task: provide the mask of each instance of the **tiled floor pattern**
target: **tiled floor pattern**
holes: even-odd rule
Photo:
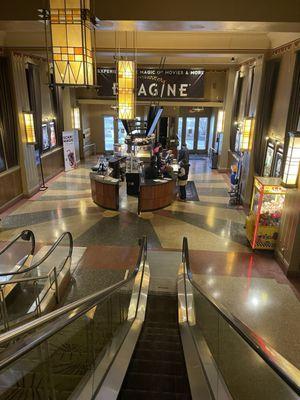
[[[242,210],[233,209],[228,207],[227,184],[222,174],[208,170],[206,162],[202,160],[192,161],[190,180],[194,180],[200,200],[183,203],[176,202],[162,211],[137,215],[137,198],[126,196],[124,183],[121,189],[121,203],[120,212],[105,211],[96,206],[91,200],[89,178],[89,168],[94,161],[90,162],[74,171],[60,175],[57,179],[50,183],[47,191],[38,194],[15,209],[3,218],[1,226],[0,240],[6,240],[18,232],[22,226],[33,230],[36,234],[38,242],[49,244],[65,230],[72,231],[76,246],[100,245],[135,246],[139,237],[147,235],[150,248],[163,248],[180,249],[183,235],[188,236],[190,240],[190,247],[196,250],[208,250],[214,242],[219,250],[249,251],[243,234],[244,215]],[[202,240],[197,239],[202,236]]]
[[[206,159],[197,160],[192,160],[189,179],[194,181],[198,192],[199,201],[191,201],[184,203],[176,201],[164,210],[137,215],[137,198],[126,196],[124,184],[120,190],[121,203],[119,212],[104,210],[95,205],[91,199],[89,183],[89,167],[95,163],[95,158],[73,171],[61,174],[48,184],[49,189],[36,195],[30,199],[19,203],[1,216],[0,241],[5,242],[25,227],[34,230],[39,247],[49,245],[63,232],[67,230],[73,233],[75,246],[86,250],[75,272],[75,282],[69,292],[69,301],[77,297],[105,287],[124,276],[124,269],[133,267],[137,253],[137,242],[143,235],[147,235],[150,252],[150,258],[155,265],[153,287],[174,287],[183,235],[188,237],[191,254],[191,265],[200,283],[213,295],[252,328],[265,335],[267,340],[297,365],[300,366],[299,339],[300,325],[299,281],[289,282],[271,255],[262,253],[253,254],[247,243],[244,230],[245,214],[241,208],[228,206],[228,177],[210,169]],[[159,265],[161,260],[161,274]],[[167,256],[171,252],[175,254]]]

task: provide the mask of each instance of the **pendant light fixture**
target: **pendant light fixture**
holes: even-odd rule
[[[89,86],[94,85],[95,66],[94,59],[93,43],[95,27],[91,15],[90,0],[49,0],[49,10],[42,10],[42,17],[45,21],[49,21],[51,42],[51,60],[53,68],[55,84],[60,85],[83,86]],[[46,43],[47,51],[48,54],[48,43]],[[47,31],[46,33],[46,42],[47,40]]]
[[[293,188],[297,187],[299,177],[300,159],[300,132],[289,132],[289,140],[286,158],[284,168],[284,172],[282,182],[282,186]]]
[[[134,61],[123,60],[119,60],[117,63],[118,89],[118,115],[119,119],[133,120],[135,117],[135,90],[136,70]]]
[[[134,120],[136,111],[136,32],[131,32],[132,36],[132,48],[133,56],[129,60],[127,53],[125,56],[121,56],[121,50],[119,44],[119,51],[117,57],[117,42],[116,44],[116,59],[117,79],[118,93],[117,98],[118,118],[122,120]],[[124,32],[125,34],[126,46],[126,52],[128,51],[127,42],[128,32]],[[115,40],[117,41],[117,35]],[[119,40],[120,43],[120,37]]]

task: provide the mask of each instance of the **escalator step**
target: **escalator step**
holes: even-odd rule
[[[176,295],[157,295],[149,294],[147,300],[147,305],[152,306],[157,306],[159,307],[171,305],[172,306],[177,305],[178,302],[177,297]]]
[[[141,350],[145,349],[150,350],[158,350],[163,351],[167,350],[168,351],[176,351],[180,352],[181,350],[181,343],[179,342],[175,343],[177,342],[157,341],[149,341],[141,339],[138,342],[136,349],[141,349]]]
[[[142,400],[140,399],[147,400],[191,400],[191,396],[189,394],[177,393],[168,393],[164,392],[164,393],[152,391],[143,391],[141,390],[139,391],[127,389],[123,390],[121,394],[119,395],[118,400]]]
[[[180,351],[163,351],[155,350],[137,349],[133,355],[134,359],[145,360],[153,360],[155,361],[160,360],[170,362],[180,362],[184,361],[184,357],[182,352]]]
[[[143,330],[140,336],[140,340],[145,341],[150,341],[155,342],[153,341],[166,342],[181,343],[180,340],[179,334],[169,335],[164,332],[165,333],[149,333],[149,331],[147,331]]]
[[[150,322],[146,321],[144,324],[144,329],[152,328],[153,329],[157,329],[161,331],[168,330],[170,330],[170,333],[174,333],[178,334],[179,331],[177,323],[172,323],[164,322],[166,323],[154,322]],[[158,333],[160,332],[158,331],[157,331]]]
[[[186,370],[185,366],[183,362],[171,362],[160,360],[159,361],[149,360],[133,359],[129,367],[129,372],[152,373],[167,375],[182,375],[186,374]]]
[[[179,393],[189,393],[189,386],[187,381],[186,376],[155,374],[150,374],[129,372],[126,376],[124,383],[124,389],[141,390],[145,391],[150,392],[154,390],[158,392]]]
[[[178,320],[177,313],[173,313],[161,311],[151,311],[146,314],[146,321],[149,322],[165,322],[176,323]]]

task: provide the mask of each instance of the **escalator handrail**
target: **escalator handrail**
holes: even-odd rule
[[[65,315],[70,313],[73,321],[74,317],[82,315],[101,302],[105,301],[105,299],[112,295],[115,291],[124,286],[129,282],[134,279],[138,272],[142,261],[144,267],[147,254],[147,240],[144,236],[140,243],[140,248],[138,258],[134,269],[130,275],[125,279],[107,288],[87,296],[51,312],[19,327],[13,329],[0,335],[0,347],[4,344],[28,333],[46,323],[50,323],[49,330],[51,329],[51,323],[55,324],[57,318],[63,315],[65,316],[64,320],[65,325],[70,324],[70,318]],[[0,370],[3,366],[5,361],[0,358]],[[28,352],[31,349],[27,349]]]
[[[43,263],[54,251],[65,237],[68,236],[70,241],[69,248],[68,257],[72,258],[71,257],[73,252],[73,247],[74,247],[72,234],[69,232],[64,232],[55,242],[44,256],[34,264],[32,266],[25,269],[21,269],[17,271],[14,272],[0,273],[0,277],[5,276],[24,274],[31,271],[35,269]],[[7,284],[11,283],[9,281],[5,283]],[[5,284],[4,282],[3,285]]]
[[[299,395],[300,393],[300,370],[291,363],[267,343],[263,339],[229,311],[222,305],[217,303],[211,295],[201,287],[198,283],[194,281],[192,272],[190,267],[189,256],[188,241],[186,237],[183,238],[182,257],[182,263],[186,266],[187,276],[192,285],[214,308],[217,312],[247,343],[289,386],[293,390]]]
[[[34,233],[30,230],[24,230],[20,233],[5,246],[1,249],[0,250],[0,255],[1,255],[9,249],[13,244],[17,242],[17,240],[21,238],[25,241],[27,241],[31,240],[32,245],[31,248],[30,255],[33,255],[35,250],[35,237]],[[2,273],[0,276],[3,276]]]

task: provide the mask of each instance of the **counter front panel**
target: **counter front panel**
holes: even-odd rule
[[[176,184],[175,180],[173,180],[162,182],[155,182],[151,180],[146,180],[145,183],[140,186],[139,201],[139,213],[145,211],[151,211],[163,208],[169,205],[173,202],[176,197]]]
[[[91,177],[91,189],[93,201],[98,205],[104,208],[115,210],[119,210],[119,184],[114,184],[104,181],[96,180]]]

